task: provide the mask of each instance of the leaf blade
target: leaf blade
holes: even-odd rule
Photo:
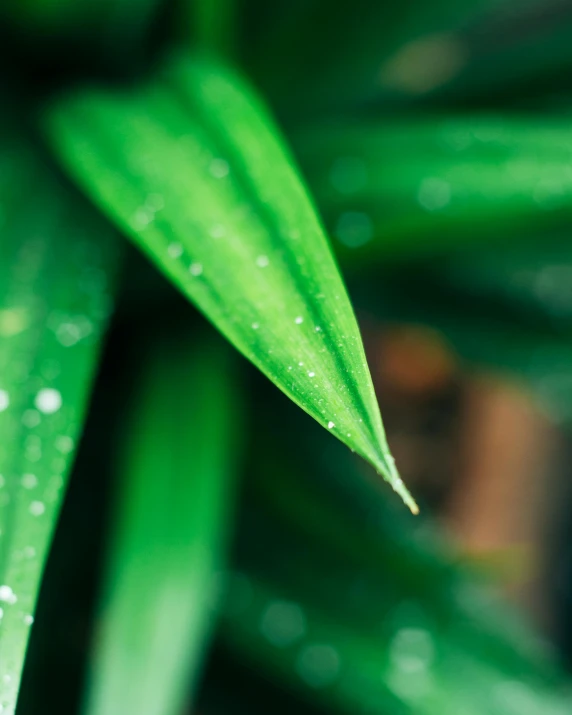
[[[416,506],[399,477],[389,453],[355,317],[323,231],[292,162],[264,108],[245,84],[227,70],[204,59],[176,59],[154,80],[129,95],[87,91],[63,101],[51,109],[48,125],[51,141],[63,162],[92,197],[230,340],[245,355],[299,406],[373,464],[415,512]]]
[[[179,712],[190,683],[196,681],[208,635],[217,575],[220,571],[233,485],[231,461],[235,454],[234,395],[228,367],[220,351],[202,347],[190,357],[187,349],[177,353],[162,350],[153,357],[135,406],[126,462],[126,475],[115,517],[115,534],[110,545],[101,635],[94,665],[86,711],[91,715],[138,712],[144,715]]]
[[[336,245],[348,259],[365,262],[380,256],[428,253],[466,245],[470,242],[497,241],[500,235],[516,235],[568,222],[571,209],[572,186],[564,157],[570,133],[566,123],[554,117],[539,122],[527,115],[495,115],[465,113],[451,116],[444,115],[392,118],[381,121],[352,121],[340,124],[318,124],[297,134],[293,141],[306,176],[322,212],[336,239]]]
[[[27,644],[40,582],[80,432],[103,333],[111,305],[111,295],[118,259],[115,231],[98,220],[78,196],[33,155],[26,139],[7,132],[0,150],[3,168],[0,179],[0,191],[5,198],[3,230],[0,246],[0,446],[0,556],[0,701],[9,715],[14,712]],[[34,201],[34,211],[27,210],[30,195]]]
[[[495,704],[494,685],[514,679],[530,690],[530,713],[565,713],[571,688],[554,652],[534,634],[511,604],[503,603],[492,584],[446,551],[434,524],[397,512],[393,504],[365,487],[360,495],[347,493],[356,482],[347,482],[350,457],[340,452],[328,475],[317,462],[309,465],[279,449],[270,435],[264,446],[265,456],[250,475],[238,529],[234,576],[230,581],[222,618],[221,637],[240,662],[248,660],[272,680],[336,710],[353,713],[367,706],[372,712],[409,711],[424,713],[463,712],[505,712],[508,706]],[[417,693],[415,673],[399,666],[399,643],[408,629],[423,630],[422,638],[433,643],[426,666],[429,679]],[[308,651],[316,655],[316,660],[307,658]],[[331,480],[336,471],[341,479]],[[521,704],[514,703],[515,715]]]

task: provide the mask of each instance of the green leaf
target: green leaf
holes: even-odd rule
[[[159,0],[6,0],[0,9],[0,20],[4,17],[13,23],[19,32],[23,30],[37,41],[46,36],[57,42],[77,43],[79,37],[84,42],[105,45],[105,52],[123,50],[123,58],[125,62],[125,47],[135,52],[148,31],[152,20],[156,16]],[[119,45],[119,35],[123,40],[124,45]]]
[[[477,301],[484,307],[493,310],[500,308],[505,310],[508,318],[511,314],[522,323],[534,327],[571,333],[572,327],[572,248],[566,231],[528,236],[496,246],[484,246],[451,252],[438,260],[424,262],[423,271],[429,282],[445,291],[450,290],[468,300]]]
[[[572,343],[567,332],[548,325],[545,315],[537,326],[515,319],[515,314],[498,303],[468,296],[465,292],[447,286],[444,280],[438,285],[429,279],[425,263],[421,269],[401,268],[377,277],[374,283],[361,282],[359,300],[367,304],[372,314],[387,323],[428,325],[442,333],[455,351],[469,367],[496,373],[511,379],[518,377],[555,420],[572,423]],[[558,285],[551,288],[558,292]]]
[[[13,714],[43,567],[58,516],[82,423],[91,381],[96,366],[103,331],[111,306],[111,294],[117,261],[117,235],[58,176],[32,154],[32,149],[22,138],[6,132],[0,147],[0,194],[2,201],[2,235],[0,241],[0,678],[0,700],[3,715]]]
[[[340,247],[361,261],[390,253],[427,252],[460,246],[470,241],[497,241],[499,236],[517,234],[569,221],[572,211],[572,180],[566,159],[571,133],[568,122],[557,119],[539,119],[523,116],[457,116],[447,117],[407,118],[316,126],[298,135],[295,141],[299,158],[319,206]]]
[[[227,58],[233,54],[236,50],[237,9],[235,0],[199,0],[194,2],[183,2],[181,11],[183,27],[187,19],[194,32],[195,46],[200,47],[202,51],[212,53]]]
[[[114,536],[110,543],[101,628],[87,707],[89,715],[136,713],[143,715],[168,715],[180,712],[190,686],[197,681],[207,642],[229,520],[229,507],[232,500],[237,414],[227,361],[218,349],[204,345],[200,348],[157,351],[148,367],[133,412],[120,499],[116,509]]]
[[[264,0],[248,0],[246,4],[251,14],[244,54],[250,70],[283,117],[299,119],[300,115],[326,116],[336,112],[346,112],[348,108],[411,106],[429,98],[450,104],[495,98],[507,105],[518,91],[528,102],[535,91],[545,95],[547,81],[556,86],[572,65],[572,46],[569,26],[558,12],[547,12],[544,0],[530,0],[524,10],[510,2],[487,0],[459,3],[454,0],[411,0],[406,3],[385,3],[368,0],[338,0],[335,5],[324,0],[290,0],[284,3],[274,2],[270,11]]]
[[[321,227],[285,148],[263,106],[242,80],[220,66],[204,60],[178,58],[146,85],[127,92],[82,90],[53,106],[47,123],[56,152],[93,199],[121,226],[158,266],[181,289],[243,354],[265,373],[282,391],[345,443],[373,464],[415,512],[416,506],[398,476],[388,449],[355,317]]]
[[[271,438],[265,441],[263,464],[249,483],[237,541],[235,575],[229,582],[221,635],[240,661],[248,663],[282,685],[341,712],[412,712],[427,715],[463,712],[519,715],[525,704],[529,713],[566,713],[571,689],[555,664],[554,654],[538,639],[515,610],[500,599],[493,586],[445,554],[433,523],[394,511],[392,504],[363,490],[362,498],[351,500],[341,484],[352,466],[333,444],[333,468],[326,473],[316,464],[305,464],[279,451]],[[521,698],[509,698],[511,688],[502,686],[517,683]]]
[[[255,574],[238,572],[233,579],[223,624],[223,640],[238,662],[258,671],[268,679],[331,712],[347,713],[366,712],[372,715],[455,715],[461,712],[470,715],[521,715],[524,709],[531,715],[565,715],[569,711],[570,691],[554,680],[519,672],[517,668],[506,668],[493,660],[495,644],[488,643],[489,650],[478,657],[463,641],[463,622],[458,623],[456,636],[450,639],[445,633],[437,634],[427,627],[432,618],[418,602],[404,601],[387,614],[379,613],[376,625],[369,633],[359,632],[350,621],[332,618],[320,608],[305,600],[305,594],[291,585],[286,587],[265,581]],[[343,588],[345,582],[338,580],[333,585]],[[356,589],[363,585],[363,580],[357,580]]]

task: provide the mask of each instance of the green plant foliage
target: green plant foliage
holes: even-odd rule
[[[539,404],[557,421],[569,424],[572,419],[572,347],[565,322],[560,319],[553,325],[554,315],[550,315],[551,323],[538,319],[539,312],[547,309],[544,303],[536,303],[523,319],[522,306],[501,303],[492,280],[488,294],[482,284],[478,288],[470,280],[484,280],[484,275],[476,277],[482,265],[476,260],[474,270],[465,267],[466,280],[462,291],[457,284],[452,285],[445,270],[438,281],[439,272],[433,272],[425,265],[395,267],[391,274],[382,275],[373,282],[365,281],[356,295],[357,303],[367,303],[376,316],[387,324],[429,325],[443,335],[461,359],[466,369],[492,372],[506,379],[519,382],[535,396]],[[499,249],[498,263],[494,275],[501,275],[503,259],[509,253]],[[519,299],[531,301],[531,294],[525,290],[515,290]],[[552,288],[552,300],[558,300],[558,285]],[[497,283],[498,293],[512,295],[506,284],[501,292]],[[567,286],[560,289],[560,295],[566,294]]]
[[[388,450],[356,320],[328,245],[302,184],[265,110],[249,88],[232,73],[207,60],[177,58],[151,82],[138,90],[122,94],[99,90],[83,91],[59,102],[50,113],[49,126],[53,144],[66,165],[95,200],[246,357],[261,369],[279,388],[332,433],[373,464],[414,511],[416,507],[398,475]]]
[[[368,106],[388,108],[417,106],[430,100],[455,104],[464,100],[487,99],[517,91],[527,83],[553,81],[558,72],[565,74],[572,65],[570,26],[553,4],[538,0],[529,0],[525,8],[512,0],[477,0],[467,3],[438,0],[429,3],[416,0],[400,3],[383,3],[366,0],[341,0],[337,3],[296,1],[269,11],[264,2],[250,0],[246,4],[255,16],[267,14],[264,30],[243,48],[249,68],[282,112],[289,117],[361,108]]]
[[[0,683],[0,700],[3,715],[13,713],[40,581],[80,433],[91,381],[99,355],[102,332],[109,316],[118,256],[117,235],[47,166],[33,154],[33,147],[13,130],[4,128],[5,132],[0,151],[0,193],[3,197],[0,249]]]
[[[0,19],[5,18],[12,23],[12,32],[22,31],[25,37],[32,37],[36,40],[51,42],[56,38],[69,44],[77,43],[79,38],[95,47],[103,44],[103,53],[112,54],[124,51],[126,46],[134,53],[138,52],[142,43],[149,31],[150,24],[157,12],[158,0],[6,0],[0,9]]]
[[[378,624],[378,631],[371,635],[358,631],[353,624],[325,617],[322,610],[306,603],[302,594],[291,588],[275,588],[255,578],[250,579],[238,574],[234,587],[249,591],[249,604],[240,608],[240,615],[226,621],[225,639],[230,648],[243,657],[245,653],[252,665],[301,695],[303,699],[326,706],[330,712],[352,713],[359,712],[378,713],[454,715],[460,711],[472,715],[520,715],[524,702],[529,713],[564,715],[568,712],[567,694],[559,692],[550,681],[543,683],[539,677],[527,678],[517,669],[503,670],[488,653],[485,661],[476,660],[468,642],[428,631],[418,614],[395,613],[394,631],[383,634],[381,615]]]
[[[390,455],[352,303],[362,317],[397,447],[437,516],[451,510],[460,489],[453,465],[473,435],[466,432],[476,389],[474,368],[526,383],[560,422],[561,443],[572,420],[572,292],[568,224],[572,216],[570,95],[572,5],[562,1],[344,0],[7,0],[0,2],[0,351],[0,715],[33,715],[48,708],[60,715],[235,715],[346,715],[567,715],[571,710],[570,674],[562,673],[551,649],[501,596],[486,565],[470,567],[428,514],[416,519],[386,492],[385,479],[417,513]],[[505,577],[542,579],[541,608],[561,657],[572,657],[572,573],[565,520],[567,486],[553,481],[530,507],[549,532],[551,544],[534,544],[534,574],[526,572],[526,545]],[[436,347],[436,356],[388,332],[410,324],[433,326],[462,359]],[[246,359],[223,352],[203,315]],[[351,304],[321,220],[348,276]],[[557,459],[541,472],[566,471],[564,445]],[[105,355],[99,353],[112,306],[116,304]],[[94,400],[84,427],[92,378],[98,372]]]
[[[525,237],[494,247],[473,247],[452,252],[436,261],[424,265],[423,270],[430,282],[444,291],[450,290],[468,300],[478,301],[486,306],[502,306],[506,312],[523,324],[533,325],[537,328],[555,332],[569,333],[572,329],[572,254],[568,237],[563,230],[541,236]]]
[[[237,572],[229,583],[221,638],[232,650],[247,656],[254,665],[307,699],[339,712],[404,713],[467,713],[501,715],[548,712],[562,714],[567,712],[569,695],[556,668],[547,663],[545,645],[538,642],[526,626],[505,607],[492,590],[444,553],[428,523],[403,517],[382,500],[372,500],[372,491],[349,497],[339,485],[349,482],[330,474],[288,463],[283,470],[272,469],[272,480],[263,468],[255,476],[239,539]],[[338,454],[337,469],[342,475],[353,468]],[[263,542],[273,546],[265,551],[255,550],[254,544]]]
[[[191,686],[197,682],[214,605],[233,493],[232,465],[236,463],[236,410],[228,363],[215,344],[193,348],[181,347],[159,350],[148,367],[133,412],[120,504],[116,508],[114,536],[109,543],[109,558],[101,625],[86,712],[91,715],[179,713]]]
[[[477,241],[495,240],[501,231],[507,235],[538,230],[569,220],[572,210],[572,181],[566,157],[570,134],[568,122],[553,119],[541,120],[532,117],[466,116],[452,115],[438,118],[382,120],[316,127],[301,134],[295,141],[301,163],[319,206],[340,248],[353,249],[355,260],[395,253],[433,252]]]
[[[476,21],[496,4],[490,0],[480,0],[462,5],[448,0],[437,0],[429,4],[415,0],[405,3],[373,3],[366,0],[342,0],[334,6],[325,2],[297,2],[283,14],[276,13],[266,32],[261,34],[255,47],[244,48],[253,72],[261,78],[265,88],[284,112],[307,111],[326,113],[328,109],[361,104],[374,99],[398,99],[424,93],[434,84],[438,86],[462,69],[465,59],[463,37],[455,34],[459,29]],[[415,60],[423,53],[410,53],[411,59],[400,72],[392,69],[410,43],[417,42],[422,47],[427,40],[441,41],[445,48],[444,61],[439,62],[438,51],[425,57],[425,66],[420,68]],[[282,60],[294,41],[299,51],[290,55],[287,63]],[[316,35],[316,23],[322,28]]]

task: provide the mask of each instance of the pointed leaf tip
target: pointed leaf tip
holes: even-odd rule
[[[388,455],[379,409],[355,316],[323,229],[280,134],[255,92],[235,73],[205,58],[176,56],[151,78],[127,93],[87,87],[58,101],[46,114],[47,130],[56,153],[95,202],[115,222],[244,355],[297,404],[343,442],[391,478],[391,470],[383,464]],[[413,500],[403,497],[413,510]]]
[[[382,452],[382,456],[376,465],[378,471],[400,497],[404,503],[410,510],[413,515],[418,515],[420,510],[415,500],[402,480],[396,467],[394,458],[391,454]]]

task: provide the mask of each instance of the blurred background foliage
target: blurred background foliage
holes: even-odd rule
[[[205,321],[134,248],[126,247],[118,293],[86,424],[42,584],[17,709],[18,715],[32,715],[49,707],[61,713],[157,713],[337,713],[507,715],[568,714],[572,707],[572,553],[570,546],[572,427],[572,79],[572,4],[569,0],[421,1],[225,0],[5,0],[0,11],[0,55],[4,104],[46,151],[36,125],[52,92],[94,76],[113,83],[141,81],[171,45],[207,50],[238,66],[266,98],[292,149],[329,235],[357,313],[390,444],[401,474],[419,500],[423,514],[415,519],[380,486],[378,477],[236,355],[227,354]],[[7,283],[8,250],[0,242],[0,277]],[[157,669],[146,672],[136,656],[147,649]]]

